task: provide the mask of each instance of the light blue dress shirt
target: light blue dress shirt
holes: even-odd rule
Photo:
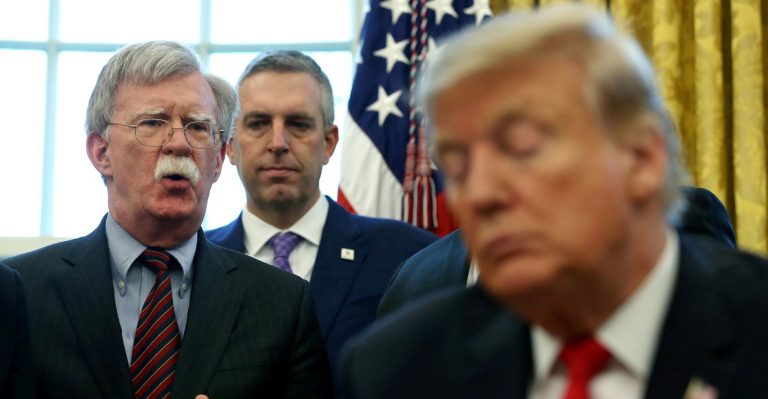
[[[142,244],[125,231],[109,214],[106,221],[106,233],[108,242],[116,308],[122,332],[122,338],[128,363],[130,365],[134,338],[140,312],[144,302],[155,282],[155,274],[149,269],[138,263],[137,259],[147,247]],[[182,271],[175,268],[171,271],[171,283],[175,313],[180,333],[183,338],[185,329],[191,293],[192,265],[197,243],[197,233],[188,240],[175,248],[165,249],[180,263]]]

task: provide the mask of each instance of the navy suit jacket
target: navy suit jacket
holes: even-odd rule
[[[382,298],[378,311],[377,316],[382,317],[426,294],[442,289],[460,289],[466,287],[470,259],[459,229],[418,252],[399,266]],[[683,187],[682,192],[686,199],[688,205],[680,220],[678,231],[682,234],[693,234],[715,239],[735,248],[735,235],[726,209],[716,196],[706,189],[694,187]]]
[[[347,397],[353,399],[396,398],[525,398],[534,372],[529,324],[495,302],[478,286],[469,289],[443,291],[377,321],[373,327],[351,341],[341,360],[341,376]],[[696,377],[718,389],[721,398],[768,398],[768,361],[768,346],[765,342],[768,335],[768,260],[734,250],[713,240],[704,242],[692,235],[681,236],[677,278],[669,307],[666,312],[644,396],[648,398],[681,398],[691,380]]]
[[[353,215],[329,198],[329,208],[311,278],[311,290],[318,318],[331,362],[334,367],[342,347],[350,337],[357,333],[374,320],[378,304],[390,278],[399,264],[414,253],[434,241],[436,237],[430,233],[399,221]],[[245,251],[242,218],[238,217],[235,221],[223,227],[206,232],[208,239],[222,246],[241,252]],[[354,249],[354,260],[348,260],[341,258],[342,248]]]
[[[23,398],[34,397],[34,381],[32,375],[29,336],[24,290],[19,274],[0,263],[0,398]]]
[[[330,397],[332,386],[328,361],[314,313],[308,285],[305,281],[247,256],[209,243],[200,229],[193,263],[194,271],[188,318],[175,375],[172,396],[176,398],[192,398],[195,394],[206,393],[213,399],[255,397]],[[133,390],[115,304],[109,252],[103,220],[101,225],[88,236],[56,244],[2,261],[21,273],[25,285],[29,308],[33,366],[40,396],[46,398],[133,398]]]

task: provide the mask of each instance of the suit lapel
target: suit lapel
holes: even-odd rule
[[[211,238],[216,240],[221,246],[234,250],[238,252],[245,253],[244,233],[244,229],[242,221],[242,212],[233,222],[219,229],[209,232]]]
[[[66,274],[56,282],[57,287],[95,381],[104,397],[115,398],[133,398],[130,374],[122,340],[122,334],[115,305],[108,247],[103,219],[101,224],[92,234],[77,241],[68,254],[64,256],[64,261],[72,266],[71,272]]]
[[[191,397],[204,391],[213,375],[225,348],[230,333],[234,327],[244,295],[244,288],[238,281],[227,274],[236,269],[236,265],[226,261],[227,256],[207,241],[201,230],[198,234],[198,243],[194,260],[194,273],[188,320],[175,376],[173,397]]]
[[[329,208],[311,279],[311,289],[319,322],[323,335],[326,336],[359,272],[362,263],[366,256],[365,248],[359,245],[360,229],[353,217],[329,198]],[[342,250],[354,250],[354,259],[342,259]]]
[[[456,282],[466,282],[468,275],[470,261],[466,247],[461,238],[460,231],[458,229],[445,238],[449,240],[448,249],[444,255],[443,260],[444,264],[443,273],[439,273],[440,278],[444,279],[446,286]]]
[[[715,291],[716,284],[713,280],[712,265],[703,258],[700,251],[695,251],[686,237],[681,235],[680,256],[677,279],[674,292],[661,334],[655,359],[647,387],[646,398],[667,397],[682,397],[691,379],[695,377],[703,379],[706,383],[719,387],[729,380],[734,368],[732,332],[727,318],[722,310]]]
[[[469,340],[466,346],[466,365],[459,367],[461,371],[459,378],[467,378],[466,383],[461,385],[473,387],[485,397],[523,398],[528,396],[528,388],[533,374],[533,361],[529,326],[510,312],[505,310],[491,300],[480,286],[471,289],[466,293],[476,302],[469,308],[472,314],[465,324],[469,329],[474,329],[472,319],[487,319],[488,323],[475,331],[468,331]]]

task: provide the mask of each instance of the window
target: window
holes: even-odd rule
[[[0,167],[3,171],[4,195],[0,196],[0,237],[79,236],[92,231],[107,210],[106,188],[85,154],[85,109],[98,72],[114,51],[125,44],[149,40],[175,40],[192,46],[200,55],[205,70],[221,76],[234,84],[248,62],[264,49],[286,48],[304,51],[313,56],[328,74],[334,88],[337,124],[342,125],[354,71],[353,48],[361,0],[292,0],[270,1],[202,0],[198,3],[179,0],[90,1],[86,0],[28,0],[0,5],[0,61],[5,71],[1,76],[0,117],[7,123],[6,142],[0,149]],[[215,227],[231,222],[242,209],[246,199],[235,168],[226,160],[223,175],[213,187],[203,228]],[[338,187],[340,144],[321,178],[321,190],[334,198]]]

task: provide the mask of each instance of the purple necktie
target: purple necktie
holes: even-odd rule
[[[273,265],[292,274],[292,270],[288,259],[290,254],[300,241],[301,237],[298,235],[291,232],[284,233],[279,233],[272,237],[268,242],[274,248],[274,254]]]

